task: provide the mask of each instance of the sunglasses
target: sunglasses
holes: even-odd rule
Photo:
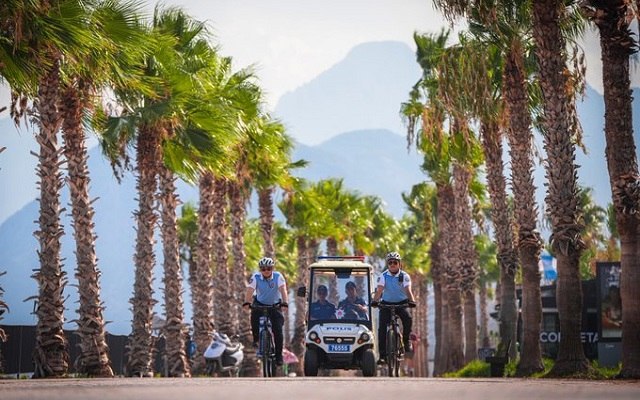
[[[270,271],[274,268],[272,267],[260,267],[260,270],[263,271]]]
[[[317,291],[318,295],[324,294],[325,296],[327,293],[327,291],[318,291],[318,293]]]
[[[399,262],[395,260],[392,260],[388,262],[388,265],[394,265],[399,264]]]

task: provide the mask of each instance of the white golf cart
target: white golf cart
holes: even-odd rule
[[[318,376],[318,369],[358,369],[362,371],[363,376],[375,376],[377,372],[376,363],[373,319],[370,304],[373,287],[373,267],[364,261],[363,256],[319,256],[317,261],[309,266],[309,286],[298,288],[298,296],[308,297],[307,330],[305,337],[306,352],[304,358],[304,376]]]

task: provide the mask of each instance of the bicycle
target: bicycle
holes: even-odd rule
[[[402,308],[413,307],[411,303],[392,304],[381,302],[374,306],[383,309],[389,309],[391,312],[391,317],[387,325],[386,334],[386,358],[388,373],[388,377],[399,377],[400,363],[404,358],[405,350],[401,327],[401,323],[400,318],[396,312],[396,309]]]
[[[277,303],[273,305],[267,305],[254,303],[249,306],[253,309],[261,310],[262,314],[260,317],[259,344],[258,350],[260,355],[260,359],[262,366],[262,377],[272,377],[276,376],[277,368],[274,336],[271,319],[268,312],[271,310],[279,309],[282,303]]]

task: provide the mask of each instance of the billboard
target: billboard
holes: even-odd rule
[[[599,340],[603,342],[608,341],[620,341],[622,336],[622,308],[620,292],[620,277],[621,269],[620,262],[596,262],[596,269],[597,294],[598,302],[598,318]]]

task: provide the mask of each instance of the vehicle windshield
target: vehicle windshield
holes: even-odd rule
[[[311,283],[309,317],[310,321],[317,320],[326,321],[330,320],[371,321],[370,294],[369,270],[365,268],[342,269],[338,268],[320,268],[311,270]]]

